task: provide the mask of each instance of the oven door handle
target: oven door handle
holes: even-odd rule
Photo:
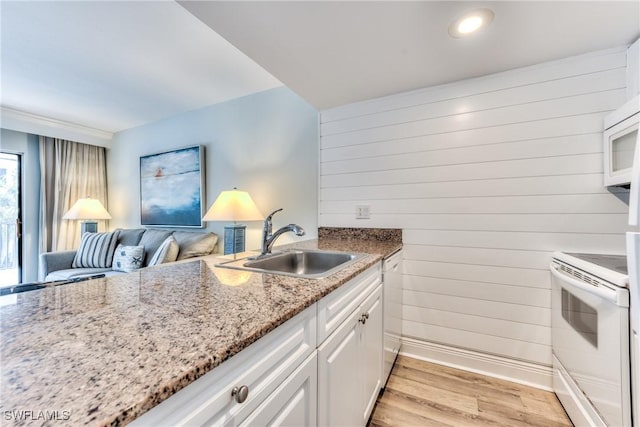
[[[622,305],[618,297],[618,293],[614,290],[607,287],[597,287],[586,283],[572,277],[559,271],[556,263],[551,263],[551,273],[558,279],[564,281],[577,288],[600,297],[617,305]]]

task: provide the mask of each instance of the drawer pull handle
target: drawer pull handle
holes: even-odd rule
[[[247,399],[249,392],[249,390],[247,386],[244,385],[239,387],[235,386],[232,391],[231,394],[235,399],[237,403],[242,403]]]
[[[367,319],[369,318],[369,314],[367,313],[363,313],[365,314],[362,314],[359,320],[360,323],[365,324]]]

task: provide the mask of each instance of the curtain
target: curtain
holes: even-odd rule
[[[63,216],[79,198],[89,197],[100,200],[108,211],[107,196],[106,151],[104,147],[90,145],[48,137],[40,136],[40,167],[41,171],[40,210],[40,252],[59,251],[76,249],[80,241],[80,221],[68,220],[62,220]]]

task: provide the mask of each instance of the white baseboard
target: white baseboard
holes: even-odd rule
[[[552,367],[469,350],[403,337],[400,354],[410,357],[451,367],[502,379],[545,390],[552,391]]]

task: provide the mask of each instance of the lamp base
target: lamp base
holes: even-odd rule
[[[98,223],[95,221],[83,221],[81,224],[81,235],[85,233],[97,233],[98,231]]]
[[[224,255],[233,254],[245,251],[245,239],[246,225],[235,225],[231,226],[224,226]]]

